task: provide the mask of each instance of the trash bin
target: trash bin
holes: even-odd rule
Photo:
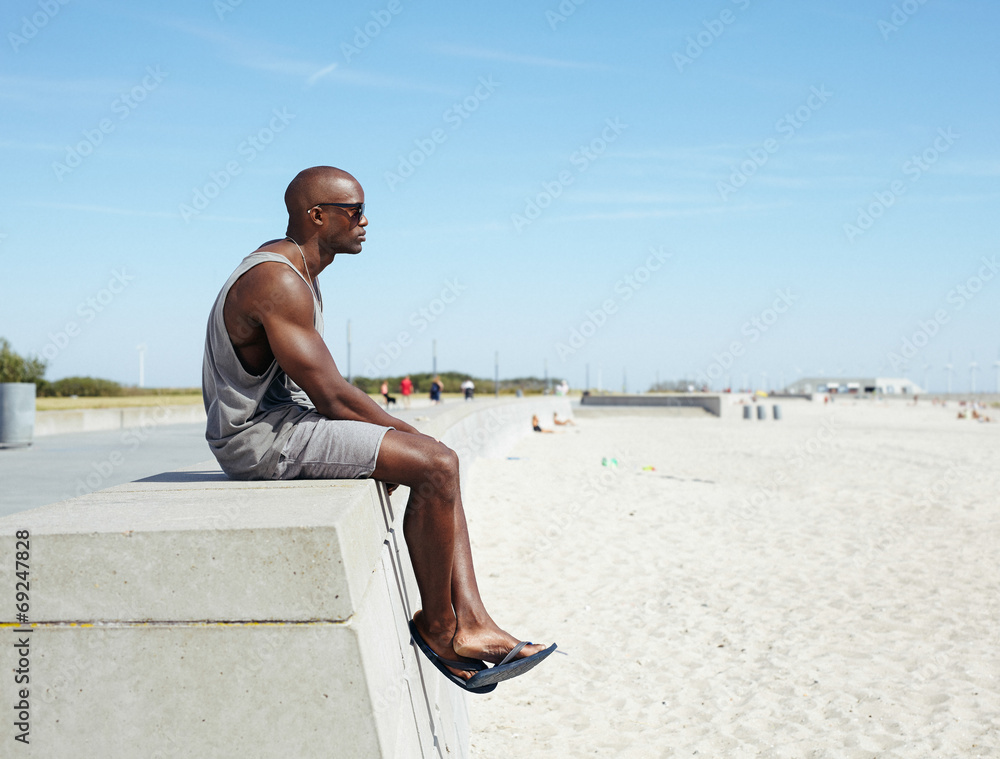
[[[758,420],[766,420],[767,415],[766,412],[767,410],[765,405],[762,404],[757,406],[757,416]]]
[[[773,416],[774,420],[781,420],[781,412],[780,405],[776,404],[772,408]]]
[[[35,420],[35,407],[36,385],[32,383],[0,383],[0,448],[28,446],[32,444]]]
[[[752,408],[749,406],[743,406],[743,419],[748,420],[752,420]]]

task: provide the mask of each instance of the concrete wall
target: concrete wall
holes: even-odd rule
[[[206,421],[206,414],[203,406],[199,404],[99,409],[88,409],[41,411],[35,412],[35,437],[78,432],[88,432],[156,426],[166,424],[191,423]]]
[[[29,530],[30,623],[17,623],[12,597],[0,607],[0,669],[9,673],[20,665],[16,640],[29,640],[29,703],[30,744],[16,748],[25,757],[403,757],[466,757],[470,746],[466,695],[440,675],[410,644],[406,623],[420,604],[401,529],[405,491],[389,500],[382,485],[369,481],[232,482],[211,462],[0,519],[0,563],[14,568],[16,531]],[[570,415],[566,398],[505,402],[481,400],[447,409],[425,429],[461,452],[464,467],[480,456],[503,455],[518,438],[529,435],[532,412],[550,420],[552,409]],[[10,747],[15,733],[9,711],[0,740]],[[4,678],[5,699],[19,702],[12,678]]]
[[[707,394],[677,395],[615,395],[609,396],[591,395],[581,399],[581,406],[622,406],[645,407],[700,407],[716,416],[722,416],[724,403],[722,396]]]

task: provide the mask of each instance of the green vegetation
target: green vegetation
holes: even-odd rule
[[[201,388],[142,388],[124,385],[108,379],[76,376],[50,381],[44,379],[46,364],[42,359],[26,359],[13,352],[8,341],[0,337],[0,382],[35,382],[38,398],[111,398],[122,399],[155,396],[174,396],[201,397]],[[439,373],[445,393],[461,393],[461,383],[467,379],[472,379],[477,394],[494,394],[494,380],[451,371]],[[500,394],[514,395],[519,389],[523,394],[542,394],[546,387],[545,380],[534,376],[500,380],[499,389]],[[378,396],[382,380],[388,380],[391,393],[398,394],[403,375],[393,377],[353,377],[353,384],[368,394]],[[409,374],[414,386],[414,394],[428,394],[434,376],[429,373]],[[562,378],[549,378],[550,387],[560,383]]]
[[[42,360],[37,358],[28,359],[24,358],[13,351],[8,340],[0,336],[0,382],[7,383],[32,382],[37,384],[44,382],[43,377],[47,364]]]
[[[452,372],[439,372],[445,393],[459,393],[461,383],[467,379],[473,379],[476,394],[494,394],[495,388],[493,379],[478,378],[466,373]],[[499,384],[499,393],[513,395],[519,389],[525,394],[543,394],[545,387],[545,380],[535,377],[522,377],[524,378],[502,379]],[[383,379],[388,381],[390,392],[395,394],[399,392],[400,382],[404,375],[393,377],[380,377],[376,378],[360,377],[352,377],[353,384],[369,394],[378,395]],[[429,394],[434,374],[429,373],[409,374],[414,386],[414,394]],[[550,378],[550,385],[554,386],[560,382],[561,378]]]

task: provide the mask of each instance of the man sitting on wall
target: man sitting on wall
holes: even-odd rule
[[[500,681],[527,672],[556,648],[521,643],[494,623],[479,595],[459,485],[459,460],[454,451],[384,411],[376,402],[342,377],[323,339],[322,302],[317,277],[340,254],[360,254],[368,225],[362,188],[353,176],[337,168],[320,166],[300,171],[284,193],[289,217],[286,237],[265,243],[243,260],[223,286],[209,317],[203,367],[203,394],[208,417],[206,437],[222,469],[234,479],[373,478],[411,488],[404,518],[404,532],[423,605],[409,624],[415,642],[441,672],[458,685],[474,692],[488,692]]]

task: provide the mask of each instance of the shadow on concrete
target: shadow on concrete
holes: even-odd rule
[[[201,471],[192,471],[170,472],[163,473],[137,480],[135,482],[148,483],[193,483],[224,482],[230,479],[226,474],[217,470],[205,470]]]

